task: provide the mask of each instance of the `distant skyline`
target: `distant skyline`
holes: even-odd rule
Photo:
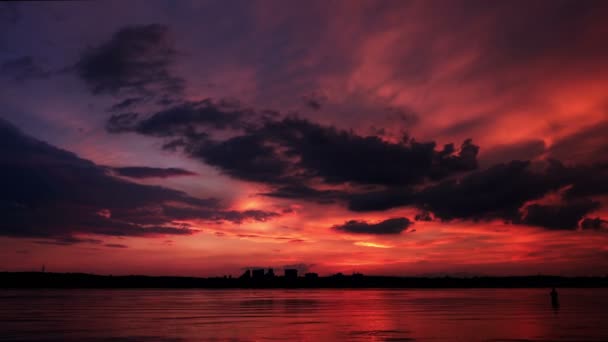
[[[608,271],[608,133],[608,3],[604,1],[298,1],[223,1],[0,2],[0,271],[39,271],[44,263],[50,272],[203,276],[239,275],[247,268],[293,268],[322,275],[359,272],[369,275],[474,274],[493,275],[606,275]]]

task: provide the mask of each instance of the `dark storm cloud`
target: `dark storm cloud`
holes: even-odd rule
[[[412,189],[407,188],[391,188],[389,189],[377,190],[358,193],[353,193],[346,196],[346,200],[348,204],[348,209],[356,212],[379,211],[412,204],[414,200]]]
[[[548,205],[534,204],[526,207],[527,212],[522,221],[522,223],[530,225],[538,226],[550,229],[576,229],[579,222],[585,215],[599,207],[601,203],[588,200],[582,200],[558,205]]]
[[[573,200],[588,197],[608,194],[608,162],[599,163],[588,166],[578,166],[563,169],[567,172],[567,176],[573,186],[564,192],[564,197],[569,200]]]
[[[429,212],[436,218],[446,221],[457,219],[476,220],[501,219],[512,223],[533,225],[553,229],[575,229],[582,217],[599,207],[599,203],[591,200],[587,197],[607,194],[606,184],[608,180],[607,166],[600,164],[589,166],[565,166],[555,160],[541,166],[525,161],[513,161],[509,163],[496,165],[488,169],[474,172],[457,179],[446,180],[417,191],[410,189],[391,189],[351,194],[346,197],[350,211],[371,211],[384,210],[399,206],[412,205]],[[545,194],[562,189],[563,204],[555,205],[546,205],[534,204],[527,207],[527,215],[522,216],[519,209],[529,201],[542,198]]]
[[[586,229],[608,229],[608,221],[604,220],[599,217],[595,217],[597,218],[585,218],[581,223],[581,228]]]
[[[295,184],[293,185],[288,185],[279,187],[267,193],[261,193],[261,195],[279,198],[301,200],[308,200],[323,204],[335,203],[337,199],[341,198],[345,195],[342,191],[334,190],[320,190],[300,184]]]
[[[563,194],[564,200],[570,203],[571,209],[580,208],[580,201],[584,200],[586,196],[600,194],[602,190],[598,188],[595,192],[587,191],[588,183],[594,181],[601,183],[608,181],[608,175],[601,165],[587,166],[566,166],[556,161],[551,161],[541,169],[537,170],[537,165],[522,161],[513,161],[506,164],[499,164],[488,169],[472,173],[458,180],[449,180],[430,187],[414,195],[414,201],[417,205],[429,210],[437,217],[445,220],[456,219],[468,219],[501,218],[509,221],[514,220],[519,220],[518,210],[525,202],[543,197],[546,193],[569,187]],[[533,207],[535,212],[543,210],[543,207]],[[563,213],[570,212],[568,208],[564,208]]]
[[[414,200],[417,205],[429,210],[437,217],[444,220],[459,219],[508,218],[515,217],[518,209],[528,200],[541,197],[550,190],[556,190],[565,184],[550,179],[544,174],[533,172],[530,168],[530,162],[513,161],[507,164],[499,164],[488,169],[470,174],[458,180],[451,179],[430,187],[414,195]]]
[[[139,122],[136,128],[137,132],[142,134],[156,136],[168,136],[183,135],[196,131],[197,127],[216,129],[222,130],[231,128],[234,129],[242,128],[245,118],[249,114],[247,110],[239,108],[237,104],[230,103],[224,101],[214,102],[209,99],[196,102],[187,102],[156,113],[146,119]]]
[[[141,185],[116,178],[110,175],[106,167],[99,166],[74,154],[27,136],[6,121],[0,120],[0,206],[0,235],[16,237],[52,238],[57,243],[78,243],[74,234],[92,234],[118,236],[144,236],[170,234],[186,235],[195,232],[190,227],[174,223],[175,218],[162,211],[162,204],[169,203],[207,212],[209,221],[236,221],[268,219],[277,215],[265,215],[255,211],[242,212],[222,209],[216,199],[199,199],[178,191],[158,186]]]
[[[239,129],[247,126],[246,121],[254,116],[250,111],[241,108],[236,104],[225,101],[215,102],[209,99],[195,102],[185,102],[167,109],[155,113],[148,117],[139,120],[142,115],[134,113],[113,114],[106,124],[106,128],[110,133],[127,132],[131,131],[145,135],[165,137],[185,136],[191,138],[200,132],[213,129],[223,130],[228,129]]]
[[[165,178],[179,176],[190,176],[197,175],[196,173],[186,170],[178,168],[164,168],[142,167],[116,167],[111,169],[118,175],[133,178]]]
[[[431,213],[427,211],[423,211],[415,215],[415,220],[418,221],[425,221],[429,222],[434,220],[433,219]]]
[[[391,143],[383,140],[376,136],[362,136],[350,131],[340,130],[334,127],[320,125],[306,120],[295,118],[286,118],[279,121],[271,121],[259,128],[251,130],[244,134],[219,142],[209,141],[199,145],[192,144],[189,149],[190,155],[218,168],[236,178],[273,184],[281,184],[306,181],[318,178],[329,184],[355,183],[394,186],[417,183],[429,178],[439,179],[451,174],[475,169],[478,148],[469,141],[465,141],[458,152],[452,145],[446,145],[442,150],[436,151],[434,142],[422,143],[411,140],[400,143]]]
[[[44,79],[49,77],[51,73],[43,68],[34,61],[33,57],[29,56],[23,56],[18,58],[4,61],[0,66],[0,75],[7,77],[15,81],[23,81],[37,79]]]
[[[280,156],[272,145],[268,144],[266,139],[262,136],[253,134],[234,137],[225,141],[217,142],[208,142],[199,147],[189,145],[190,153],[193,157],[201,159],[208,164],[217,167],[227,174],[235,178],[258,182],[269,183],[279,183],[288,182],[289,177],[287,175],[290,168],[291,164]]]
[[[188,102],[156,113],[146,118],[136,113],[126,113],[112,116],[105,126],[110,133],[135,132],[143,135],[164,137],[173,139],[165,145],[167,149],[182,147],[191,156],[217,168],[235,178],[264,183],[288,185],[301,184],[314,178],[318,178],[329,184],[341,184],[350,182],[360,184],[377,184],[391,186],[413,184],[429,179],[440,179],[455,173],[476,169],[478,148],[468,139],[457,150],[452,143],[437,151],[435,142],[420,143],[412,139],[398,143],[391,143],[374,136],[365,136],[293,117],[278,119],[266,112],[258,112],[222,101],[216,102],[208,99],[197,102]],[[234,129],[240,133],[224,140],[214,140],[209,137],[214,130]]]
[[[178,93],[182,91],[184,80],[172,74],[171,67],[177,53],[169,37],[167,27],[157,24],[125,27],[114,34],[110,40],[98,46],[89,48],[85,50],[76,65],[76,70],[80,78],[86,82],[93,94],[111,94],[116,95],[122,93],[155,94]]]
[[[378,211],[404,206],[414,206],[429,213],[428,217],[443,220],[480,220],[499,219],[517,224],[530,224],[556,229],[558,225],[540,220],[536,214],[544,210],[553,210],[562,216],[572,215],[563,227],[575,228],[574,217],[578,223],[589,210],[575,211],[576,205],[589,197],[608,193],[608,164],[601,164],[567,166],[553,159],[542,167],[529,161],[514,160],[477,171],[479,148],[468,138],[458,148],[453,144],[447,144],[438,149],[434,142],[419,142],[405,136],[401,142],[390,142],[373,135],[367,136],[291,116],[285,117],[264,115],[252,110],[209,100],[184,103],[144,118],[140,114],[128,113],[112,116],[106,125],[109,132],[131,132],[168,139],[163,148],[174,150],[181,149],[189,156],[217,168],[230,177],[269,185],[270,190],[260,195],[279,198],[310,201],[323,204],[345,202],[351,211]],[[486,161],[498,161],[519,156],[533,158],[549,151],[542,140],[532,140],[490,149],[483,155]],[[531,207],[532,212],[526,222],[520,211],[526,202],[541,198],[550,192],[563,189],[563,208]],[[588,145],[585,140],[598,140],[600,130],[590,128],[586,135],[574,135],[554,144],[553,150],[566,143]],[[231,130],[228,138],[218,139],[215,133]],[[333,189],[326,189],[311,184],[331,185]]]
[[[336,225],[331,228],[343,232],[357,234],[373,234],[377,235],[398,234],[407,229],[413,223],[408,219],[403,217],[401,218],[391,218],[375,224],[369,223],[365,221],[350,220],[341,225]]]

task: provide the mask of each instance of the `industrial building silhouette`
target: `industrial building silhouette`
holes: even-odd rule
[[[246,269],[239,279],[244,280],[262,281],[267,280],[271,280],[277,277],[274,272],[274,268],[268,268],[267,272],[262,268],[254,268],[252,269]],[[291,268],[284,269],[284,274],[282,278],[286,280],[298,280],[298,270]],[[315,279],[319,276],[315,273],[306,273],[305,278],[310,279]]]

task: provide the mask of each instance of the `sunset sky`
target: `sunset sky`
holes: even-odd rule
[[[246,267],[296,268],[325,275],[337,272],[396,275],[478,274],[497,275],[542,274],[577,275],[607,275],[608,266],[608,2],[601,1],[122,1],[0,3],[0,271],[39,270],[43,263],[50,272],[212,276],[240,274]]]

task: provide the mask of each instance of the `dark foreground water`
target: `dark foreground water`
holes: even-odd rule
[[[608,341],[608,289],[560,289],[561,308],[556,311],[550,306],[549,289],[511,289],[426,290],[405,289],[401,290],[0,290],[0,341],[268,341],[478,341]]]

